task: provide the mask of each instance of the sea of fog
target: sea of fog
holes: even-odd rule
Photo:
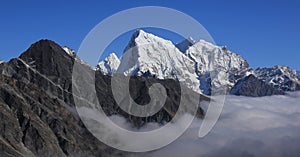
[[[209,134],[202,138],[198,137],[199,128],[203,120],[198,119],[194,119],[192,125],[187,129],[185,133],[172,143],[160,149],[154,151],[143,153],[132,153],[131,156],[136,157],[140,156],[151,157],[160,157],[164,156],[181,157],[264,157],[300,157],[300,92],[293,92],[286,95],[271,96],[256,98],[230,95],[226,97],[224,107],[220,117],[213,129]],[[104,119],[92,110],[84,109],[84,114],[98,122],[91,125],[94,129],[94,135],[108,139],[119,144],[123,144],[137,146],[147,141],[146,145],[155,145],[155,141],[161,140],[175,133],[176,123],[172,123],[166,131],[163,136],[158,139],[150,139],[138,137],[127,136],[117,137],[115,130],[110,128],[111,124],[106,122],[96,125]],[[130,128],[132,127],[125,119],[118,116],[114,116],[109,118],[116,124],[128,130],[138,131],[142,132],[155,129],[160,126],[154,123],[149,123],[139,130]]]
[[[132,156],[161,157],[159,156],[185,157],[264,157],[268,156],[273,157],[300,157],[300,92],[295,92],[282,96],[272,96],[257,98],[237,96],[227,96],[225,103],[224,108],[219,120],[211,132],[203,138],[198,138],[198,131],[201,124],[202,120],[196,119],[187,131],[179,138],[174,142],[165,147],[155,151],[144,153],[135,153]],[[156,127],[154,124],[150,124],[144,127],[147,128]],[[173,132],[167,132],[164,134],[170,134]],[[122,126],[127,126],[124,122]]]

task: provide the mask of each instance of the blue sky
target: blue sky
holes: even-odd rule
[[[140,6],[162,6],[172,8],[178,10],[187,14],[194,18],[204,26],[212,36],[218,45],[227,45],[229,49],[242,55],[250,64],[253,68],[260,67],[269,67],[275,65],[288,65],[295,69],[300,69],[299,61],[300,57],[299,47],[300,43],[300,1],[260,1],[256,0],[252,1],[219,1],[211,0],[207,1],[197,0],[124,0],[96,1],[64,1],[54,0],[45,2],[39,1],[24,1],[6,0],[1,2],[0,9],[1,26],[0,35],[0,60],[8,60],[11,58],[19,56],[21,52],[25,51],[31,44],[41,39],[50,39],[55,41],[61,45],[66,45],[76,50],[79,48],[81,42],[89,31],[102,20],[107,17],[122,10]],[[129,39],[129,33],[119,39],[126,45]],[[119,45],[113,50],[119,53],[123,50],[123,45]],[[159,30],[157,35],[168,36]],[[179,38],[173,36],[174,42],[178,42]]]

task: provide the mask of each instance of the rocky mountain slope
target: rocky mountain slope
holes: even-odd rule
[[[276,89],[271,85],[267,84],[262,80],[259,79],[252,74],[238,81],[235,85],[231,90],[230,93],[236,95],[250,96],[252,97],[267,96],[284,94],[284,92],[280,90]]]
[[[0,78],[0,103],[1,109],[0,113],[1,121],[1,151],[1,156],[48,156],[108,156],[112,153],[113,156],[121,156],[121,152],[115,150],[101,143],[85,128],[78,115],[74,106],[71,88],[71,75],[74,59],[69,55],[59,46],[51,41],[43,40],[34,44],[18,58],[13,59],[6,63],[0,66],[1,73]]]
[[[255,74],[256,74],[258,78],[262,80],[268,84],[271,85],[277,89],[284,91],[291,91],[300,90],[300,80],[298,76],[297,77],[297,72],[291,69],[287,66],[273,66],[275,67],[267,68],[259,68],[255,70]]]
[[[86,70],[93,70],[77,56],[66,49],[49,40],[42,40],[34,44],[17,58],[15,58],[6,63],[0,64],[0,133],[0,148],[1,156],[25,156],[79,156],[122,156],[127,155],[127,153],[116,150],[102,143],[98,140],[89,132],[80,119],[74,105],[72,90],[72,70],[74,62],[80,62]],[[95,74],[96,80],[95,84],[99,102],[104,111],[108,116],[113,115],[117,115],[125,117],[134,127],[139,127],[149,122],[156,122],[161,124],[170,121],[177,109],[180,102],[180,87],[177,81],[168,79],[160,80],[153,78],[132,77],[130,80],[132,85],[130,91],[132,97],[138,104],[144,104],[149,101],[149,97],[147,93],[149,87],[154,83],[160,83],[165,86],[167,93],[167,99],[165,104],[162,109],[152,116],[143,118],[130,115],[119,108],[114,99],[110,87],[111,76],[105,75],[96,70]],[[200,118],[204,116],[204,112],[200,107],[196,115]],[[201,100],[209,101],[209,99],[202,96]]]

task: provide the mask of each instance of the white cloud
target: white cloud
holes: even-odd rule
[[[225,157],[258,157],[273,156],[271,157],[293,156],[298,157],[300,153],[300,91],[283,96],[274,96],[258,98],[254,98],[233,96],[227,96],[224,109],[220,118],[210,134],[203,138],[197,138],[199,128],[201,124],[202,120],[195,120],[190,128],[179,139],[167,146],[156,151],[141,154],[141,153],[134,154],[133,156],[138,156],[142,155],[147,156],[198,157],[216,157],[220,156]],[[171,132],[167,132],[164,134],[171,134]]]

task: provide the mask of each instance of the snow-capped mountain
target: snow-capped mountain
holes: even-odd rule
[[[297,71],[296,72],[299,79],[300,77],[300,70],[299,70]]]
[[[248,75],[253,73],[246,60],[245,60],[239,55],[229,51],[226,47],[217,46],[203,40],[197,42],[193,39],[191,37],[176,45],[175,45],[170,41],[140,30],[138,30],[132,35],[131,39],[122,56],[120,66],[117,59],[106,59],[99,63],[98,68],[101,71],[105,74],[110,73],[110,69],[114,69],[118,68],[117,73],[121,73],[127,75],[149,76],[164,79],[170,78],[185,82],[188,87],[196,91],[206,94],[210,94],[212,87],[216,91],[225,89],[227,92],[240,79]],[[115,64],[105,64],[109,60],[116,60]],[[99,65],[103,65],[100,69]]]
[[[201,87],[205,94],[210,94],[210,90],[214,87],[215,92],[222,90],[228,91],[238,80],[253,73],[248,64],[246,60],[245,60],[239,55],[230,51],[225,47],[221,47],[205,41],[201,39],[200,41],[191,46],[186,50],[185,54],[194,61],[195,70],[200,79],[201,83]]]
[[[120,61],[118,57],[117,57],[115,53],[111,53],[108,57],[106,57],[103,61],[99,62],[95,69],[100,71],[104,74],[111,74],[116,72],[120,64]]]
[[[4,63],[4,61],[0,60],[0,64]]]
[[[175,47],[175,45],[170,41],[159,37],[152,34],[147,33],[141,30],[137,30],[133,35],[131,39],[122,56],[120,65],[116,73],[121,73],[127,75],[134,75],[159,78],[160,79],[175,79],[183,82],[191,89],[195,91],[200,92],[199,85],[200,87],[200,83],[194,69],[194,62]]]
[[[222,94],[230,92],[233,94],[239,91],[239,95],[264,96],[265,95],[282,94],[282,91],[289,91],[300,90],[300,83],[299,72],[294,71],[287,67],[277,66],[270,68],[265,68],[254,70],[249,66],[248,62],[239,55],[231,51],[225,46],[218,46],[203,40],[197,41],[191,38],[189,38],[175,45],[170,41],[146,32],[142,30],[137,30],[132,36],[122,56],[121,61],[113,54],[100,62],[96,69],[102,71],[104,74],[119,73],[129,76],[135,75],[147,77],[153,77],[161,79],[175,79],[183,82],[191,89],[197,92],[210,95],[218,93]],[[258,91],[256,89],[264,89],[264,92]],[[235,90],[232,90],[234,86]],[[258,85],[259,87],[254,87]]]
[[[287,66],[273,66],[275,67],[267,68],[259,68],[255,70],[255,73],[258,78],[273,86],[277,89],[279,89],[285,91],[291,91],[300,90],[300,80],[298,76],[296,71],[291,69]]]

